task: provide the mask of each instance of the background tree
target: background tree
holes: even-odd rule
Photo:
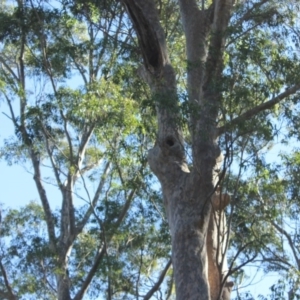
[[[161,198],[158,192],[150,189],[151,177],[146,166],[146,151],[152,135],[144,135],[154,124],[149,109],[138,107],[139,102],[147,101],[149,93],[133,73],[134,63],[128,61],[128,57],[134,56],[136,50],[129,31],[125,36],[123,30],[126,25],[120,5],[103,2],[70,2],[18,1],[1,3],[1,41],[0,68],[1,97],[8,107],[7,117],[12,121],[16,135],[6,140],[0,154],[10,163],[16,162],[30,167],[41,203],[30,203],[18,211],[13,209],[3,212],[3,220],[1,228],[1,269],[0,284],[1,298],[12,299],[82,299],[87,292],[89,298],[96,298],[100,295],[112,299],[143,295],[149,298],[159,287],[159,279],[164,277],[170,266],[169,255],[170,249],[165,243],[168,239],[165,223],[161,216]],[[47,183],[56,186],[60,192],[61,208],[56,210],[51,205],[52,197],[47,188]],[[157,270],[157,264],[162,264],[165,270]]]

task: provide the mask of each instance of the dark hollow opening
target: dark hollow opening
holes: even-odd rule
[[[166,137],[166,144],[171,147],[175,144],[175,142],[173,138],[172,137],[168,137],[167,139]]]

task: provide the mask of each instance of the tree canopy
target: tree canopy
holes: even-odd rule
[[[261,291],[262,299],[300,299],[299,207],[299,144],[300,4],[296,1],[251,0],[239,1],[223,0],[203,1],[143,0],[51,1],[19,0],[0,2],[0,104],[16,133],[4,139],[1,145],[0,158],[10,164],[19,164],[28,168],[33,178],[31,189],[36,188],[39,196],[38,202],[25,199],[23,208],[2,206],[0,227],[0,299],[176,299],[198,299],[198,291],[204,299],[252,299],[244,285],[250,263],[266,274],[273,271],[278,272],[278,281],[266,291]],[[60,207],[53,207],[53,196],[47,186],[55,186],[59,192]],[[275,150],[279,158],[270,162],[269,153],[282,146],[286,151]]]

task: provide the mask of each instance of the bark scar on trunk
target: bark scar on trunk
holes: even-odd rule
[[[234,284],[232,281],[228,281],[227,275],[228,271],[226,253],[226,249],[228,234],[228,229],[226,223],[224,208],[229,204],[231,199],[229,194],[225,193],[221,193],[220,187],[218,186],[211,198],[211,202],[212,208],[209,225],[207,239],[208,274],[210,289],[210,295],[212,300],[230,300],[231,290]]]

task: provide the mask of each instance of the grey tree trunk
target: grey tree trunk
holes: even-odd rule
[[[151,87],[156,103],[158,126],[157,140],[154,148],[149,151],[148,160],[151,168],[158,178],[161,184],[166,212],[172,239],[172,260],[175,276],[176,294],[177,300],[198,299],[230,299],[230,289],[233,283],[227,282],[226,269],[226,240],[224,239],[226,231],[226,224],[223,210],[229,201],[229,195],[220,195],[217,191],[222,155],[217,143],[218,136],[217,123],[218,110],[220,106],[221,96],[217,86],[222,71],[224,35],[229,20],[232,0],[215,0],[211,8],[200,10],[195,0],[178,0],[185,33],[188,65],[188,88],[189,100],[192,106],[197,108],[196,113],[190,115],[190,131],[192,138],[192,151],[193,167],[190,171],[186,162],[184,143],[179,123],[175,74],[168,56],[163,30],[160,24],[157,11],[153,0],[123,0],[137,33],[144,61],[144,69],[141,74]]]

